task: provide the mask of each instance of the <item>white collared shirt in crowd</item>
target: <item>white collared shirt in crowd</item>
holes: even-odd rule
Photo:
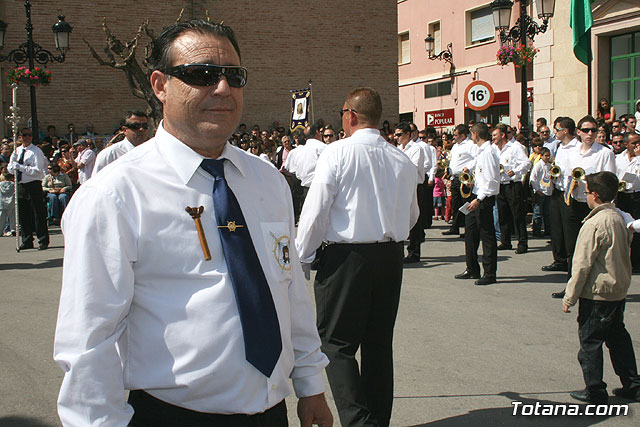
[[[504,169],[504,172],[500,174],[500,183],[518,182],[523,178],[531,168],[531,163],[527,157],[524,154],[520,147],[515,143],[507,142],[502,149],[496,146],[499,152],[500,162]],[[514,175],[510,177],[506,172],[513,169]]]
[[[585,176],[596,172],[607,171],[616,173],[615,157],[612,150],[604,147],[598,143],[594,141],[591,147],[584,153],[582,151],[583,143],[579,144],[570,151],[567,163],[567,172],[565,175],[565,187],[568,191],[570,187],[573,168],[580,167],[585,170]],[[571,195],[574,199],[580,202],[586,202],[586,180],[581,180],[577,182]]]
[[[91,178],[95,162],[96,156],[95,152],[89,148],[85,148],[82,152],[78,154],[75,160],[76,163],[82,163],[83,167],[78,167],[78,183],[83,184]]]
[[[640,191],[640,157],[635,156],[630,159],[628,155],[628,151],[626,149],[621,153],[615,156],[616,169],[616,173],[620,181],[623,180],[626,173],[634,174],[637,178],[633,180],[626,180],[627,183],[625,192],[630,193]]]
[[[548,137],[550,138],[543,143],[543,147],[549,149],[551,154],[551,158],[554,159],[556,156],[558,145],[561,143],[554,137]]]
[[[296,243],[302,262],[312,262],[316,250],[323,242],[356,243],[368,243],[390,240],[400,242],[408,237],[410,228],[416,223],[419,215],[416,187],[419,183],[415,167],[406,155],[382,138],[378,129],[359,129],[350,137],[329,145],[319,159],[315,178],[306,198],[300,218]]]
[[[417,142],[410,140],[404,148],[400,144],[398,147],[408,156],[411,161],[416,167],[418,175],[418,184],[424,183],[425,177],[425,168],[424,151]]]
[[[305,144],[292,150],[287,157],[284,168],[291,173],[295,174],[297,178],[301,181],[301,185],[309,188],[313,180],[317,162],[320,155],[327,145],[320,141],[312,138],[307,140]]]
[[[457,176],[466,168],[470,171],[474,171],[478,147],[472,140],[467,138],[461,142],[454,144],[451,150],[451,158],[449,167],[450,167],[452,175]]]
[[[489,141],[485,141],[478,149],[477,154],[477,160],[474,173],[474,183],[472,191],[477,197],[481,201],[488,197],[499,194],[500,184],[500,180],[499,163],[500,165],[499,149]]]
[[[30,144],[25,148],[22,144],[12,153],[7,167],[10,172],[15,175],[16,171],[20,171],[22,173],[20,183],[27,183],[44,179],[49,162],[43,153],[41,149],[33,144]],[[23,151],[25,151],[22,165],[18,163]]]
[[[290,377],[298,398],[324,392],[323,369],[329,362],[320,351],[320,342],[314,320],[314,311],[296,252],[290,249],[287,257],[282,247],[293,248],[294,228],[291,195],[286,181],[275,168],[227,143],[220,158],[228,159],[224,166],[226,179],[239,203],[275,303],[282,339],[282,353],[269,379],[246,361],[240,318],[215,219],[212,193],[214,178],[200,167],[203,157],[166,132],[161,124],[155,137],[112,164],[81,187],[67,207],[62,222],[65,239],[62,291],[54,347],[54,359],[65,372],[58,402],[59,414],[64,425],[84,426],[95,425],[126,426],[134,411],[125,401],[125,390],[143,389],[163,401],[200,412],[257,414],[277,404],[291,392]],[[213,259],[205,261],[194,220],[185,210],[186,206],[205,208],[200,220]]]
[[[437,149],[431,145],[420,139],[416,143],[422,148],[424,157],[424,168],[425,174],[428,174],[430,180],[433,180],[435,178],[435,174],[438,168],[437,165]]]
[[[126,138],[121,141],[115,143],[99,152],[96,158],[92,175],[94,175],[106,166],[136,147]]]
[[[554,161],[555,165],[560,168],[560,176],[554,179],[554,185],[556,189],[563,192],[568,189],[565,185],[567,176],[570,176],[570,170],[568,170],[568,161],[570,157],[571,150],[580,145],[580,141],[576,138],[574,138],[565,145],[559,142],[557,149],[556,156]]]
[[[546,162],[541,159],[533,166],[530,176],[530,183],[534,193],[540,191],[546,196],[551,196],[553,192],[553,185],[550,174],[551,164]]]

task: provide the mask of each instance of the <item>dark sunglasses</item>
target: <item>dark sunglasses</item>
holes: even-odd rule
[[[132,130],[147,129],[148,129],[148,123],[132,122],[133,123],[128,123],[124,124],[124,126]]]
[[[421,140],[425,140],[429,138],[426,136],[421,136],[419,137]]]
[[[357,111],[353,109],[347,108],[345,109],[341,109],[340,112],[340,117],[342,118],[345,112],[349,111],[355,113],[357,113]]]
[[[333,137],[336,135],[334,134],[325,134],[322,136],[326,138],[329,137]]]
[[[596,128],[580,128],[579,130],[585,133],[594,133],[598,131]]]
[[[211,64],[183,64],[167,69],[164,73],[175,77],[190,85],[201,86],[212,86],[218,83],[223,75],[226,79],[227,83],[234,88],[240,88],[245,86],[247,82],[247,69],[240,66],[223,66]]]
[[[21,133],[21,136],[24,137],[31,137],[32,135],[32,133]]]
[[[394,136],[396,137],[400,137],[405,134],[403,133],[395,133]]]

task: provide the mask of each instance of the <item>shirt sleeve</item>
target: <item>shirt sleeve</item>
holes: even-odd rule
[[[572,275],[567,284],[563,301],[565,305],[570,307],[576,304],[586,283],[594,261],[597,257],[599,252],[599,235],[598,230],[586,223],[582,226],[576,242],[571,271]]]
[[[541,165],[542,167],[542,161],[540,161],[533,166],[530,176],[530,183],[532,188],[534,192],[541,191],[540,182],[539,184],[540,176],[540,171],[542,170]]]
[[[65,373],[58,399],[58,412],[63,426],[127,426],[134,410],[126,403],[122,362],[116,344],[126,327],[126,319],[133,296],[134,282],[133,264],[136,260],[137,240],[133,223],[127,216],[123,203],[106,189],[83,187],[74,197],[64,213],[62,224],[65,240],[62,287],[54,344],[54,359]]]
[[[515,163],[513,170],[518,175],[525,175],[531,168],[532,164],[526,155],[523,150],[518,148],[518,149],[513,150]]]
[[[477,197],[482,202],[485,198],[499,193],[500,180],[499,163],[499,157],[496,152],[492,152],[492,146],[490,146],[485,149],[485,153],[481,153],[481,156],[477,160],[481,165],[483,169],[482,173],[486,181],[486,188],[479,189]]]

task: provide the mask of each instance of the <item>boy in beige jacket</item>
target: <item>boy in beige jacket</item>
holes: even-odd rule
[[[609,348],[612,364],[624,387],[613,390],[614,395],[640,401],[640,384],[632,342],[624,324],[625,299],[631,280],[630,246],[632,234],[612,202],[617,195],[618,181],[616,175],[610,172],[599,172],[587,176],[587,202],[591,211],[584,220],[577,239],[572,266],[572,275],[567,284],[563,301],[563,311],[569,313],[569,308],[579,301],[578,328],[580,343],[578,357],[587,389],[571,393],[572,397],[581,401],[598,404],[606,404],[608,400],[606,385],[603,381],[603,361],[602,346],[604,342]]]

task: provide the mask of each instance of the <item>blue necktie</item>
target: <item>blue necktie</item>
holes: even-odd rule
[[[248,228],[238,201],[228,185],[224,175],[224,160],[204,159],[200,166],[215,178],[213,190],[213,201],[216,219],[226,263],[235,294],[243,332],[246,360],[266,376],[270,377],[281,353],[282,346],[279,323],[272,296],[263,270],[255,250]]]

